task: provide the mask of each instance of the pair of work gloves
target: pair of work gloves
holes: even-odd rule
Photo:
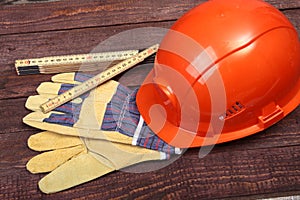
[[[31,96],[27,99],[26,108],[34,111],[23,118],[23,122],[33,127],[43,130],[44,131],[33,135],[28,139],[28,145],[31,149],[42,152],[28,161],[26,167],[32,173],[40,173],[51,172],[39,181],[39,187],[42,192],[47,193],[52,193],[64,190],[97,178],[113,171],[125,168],[141,162],[156,160],[167,160],[175,154],[181,154],[182,150],[169,145],[163,141],[150,130],[143,120],[138,111],[136,104],[136,94],[137,90],[131,90],[115,81],[111,80],[101,85],[89,92],[61,106],[50,112],[45,114],[41,111],[39,106],[43,103],[59,94],[63,93],[78,84],[90,78],[90,75],[86,75],[78,73],[66,73],[56,75],[52,77],[52,82],[44,82],[37,89],[38,95]]]

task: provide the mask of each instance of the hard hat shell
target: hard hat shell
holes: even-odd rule
[[[247,136],[263,130],[277,122],[297,107],[300,102],[300,44],[297,32],[293,26],[283,14],[271,5],[260,0],[211,0],[194,8],[179,19],[171,28],[162,41],[158,50],[154,67],[145,80],[137,94],[137,106],[142,116],[151,129],[161,138],[170,144],[179,147],[191,147],[214,144],[233,140]]]

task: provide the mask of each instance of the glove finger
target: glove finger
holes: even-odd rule
[[[88,154],[82,154],[70,160],[57,168],[39,181],[39,187],[41,191],[48,194],[58,192],[75,186],[89,181],[95,179],[115,170],[115,169],[107,166],[101,163],[96,159],[92,156]]]
[[[39,110],[41,109],[36,109],[43,103],[44,103],[50,99],[72,88],[72,85],[66,85],[62,90],[62,84],[58,83],[44,82],[40,84],[40,85],[37,89],[39,95],[33,95],[28,98],[25,105],[27,109],[34,110]],[[114,81],[108,81],[107,83],[103,84],[96,89],[97,91],[95,95],[96,96],[97,94],[97,98],[94,98],[93,101],[98,102],[108,103],[111,99],[116,87],[118,83]],[[82,98],[76,98],[71,101],[75,104],[80,104],[85,97],[79,96]]]
[[[44,94],[57,95],[62,93],[70,89],[75,86],[72,84],[65,84],[59,83],[47,82],[43,82],[37,87],[36,92],[37,90],[38,94]]]
[[[79,137],[69,136],[56,133],[47,131],[44,131],[30,136],[27,142],[30,149],[37,151],[46,151],[58,149],[63,149],[68,147],[72,147],[80,145],[82,145],[82,142]]]
[[[61,83],[78,84],[79,84],[93,77],[93,75],[77,72],[72,72],[70,73],[62,73],[52,76],[51,79],[54,82]]]
[[[38,94],[43,95],[58,95],[66,92],[75,86],[74,84],[67,84],[48,82],[43,82],[38,86],[36,90],[37,90]],[[89,92],[86,93],[79,96],[81,97],[79,98],[83,99],[87,98],[89,94]]]
[[[55,83],[47,82],[43,82],[38,86],[37,91],[42,97],[35,97],[39,95],[33,97],[29,97],[26,103],[26,107],[31,110],[35,111],[40,110],[39,106],[55,96],[64,93],[70,89],[75,85],[67,84]],[[107,83],[103,84],[95,89],[94,89],[92,94],[90,98],[90,104],[96,106],[97,102],[107,104],[111,99],[117,87],[118,83],[114,81],[108,81]],[[89,96],[90,92],[88,92],[71,101],[66,103],[56,108],[55,110],[60,112],[69,113],[75,113],[79,114],[82,105],[85,99]],[[101,105],[100,109],[105,109],[106,105]],[[94,106],[91,107],[94,108]]]
[[[28,109],[34,111],[40,111],[40,105],[45,102],[49,100],[49,99],[54,97],[57,95],[52,95],[48,94],[50,95],[37,95],[29,96],[26,101],[25,106]]]
[[[74,147],[70,148],[55,150],[43,153],[36,156],[29,160],[26,165],[27,170],[31,172],[32,173],[41,173],[48,172],[52,171],[73,157],[85,151],[85,149],[83,145],[79,145]]]
[[[80,82],[75,80],[75,76],[76,74],[75,72],[71,72],[69,73],[62,73],[52,76],[51,79],[53,82],[60,83],[78,84],[82,83]]]
[[[26,99],[25,107],[30,110],[35,111],[41,111],[40,106],[40,105],[44,103],[50,99],[58,95],[45,94],[41,94],[43,95],[35,95],[29,96],[27,100]],[[81,106],[78,104],[82,103],[82,99],[79,97],[78,97],[69,102],[66,103],[59,107],[53,110],[67,113],[69,113],[73,110],[71,108],[75,109],[75,107]]]
[[[47,125],[51,126],[53,125],[57,125],[62,127],[66,126],[67,127],[73,127],[77,120],[78,120],[76,115],[68,114],[57,112],[42,113],[37,111],[38,112],[33,112],[29,114],[23,118],[23,122],[34,127],[39,128],[45,130],[50,130],[48,129],[43,129],[43,126],[47,127]],[[31,125],[30,121],[31,122],[39,122],[39,124],[40,126]]]
[[[99,87],[93,92],[96,95],[92,95],[88,98],[81,104],[74,106],[69,104],[65,104],[56,110],[63,111],[69,114],[65,114],[54,112],[50,112],[46,114],[39,112],[34,112],[29,114],[23,118],[23,122],[31,126],[42,129],[69,135],[74,135],[79,136],[78,131],[81,130],[90,130],[88,131],[81,131],[84,135],[89,134],[95,130],[97,134],[101,133],[101,126],[103,119],[104,114],[106,107],[106,102],[110,100],[116,89],[118,85],[118,83],[114,81],[110,81],[105,84]],[[96,102],[94,101],[94,97],[99,97]]]
[[[99,126],[99,129],[92,129],[92,126],[87,126],[85,127],[77,125],[75,127],[58,124],[52,123],[44,122],[44,119],[49,117],[52,114],[58,114],[55,112],[50,112],[46,114],[45,114],[41,112],[32,112],[23,118],[23,122],[28,125],[39,129],[54,132],[65,135],[84,137],[96,139],[108,140],[109,141],[122,143],[127,144],[131,144],[132,140],[132,138],[128,136],[112,131],[101,131]],[[68,123],[66,120],[64,123]]]
[[[43,82],[38,86],[37,91],[40,95],[47,96],[52,96],[52,97],[63,93],[69,90],[75,86],[71,84],[64,84],[48,82]],[[69,113],[78,113],[78,115],[81,108],[83,100],[88,97],[89,93],[86,93],[82,95],[70,102],[68,102],[56,108],[55,110],[60,112]],[[41,99],[31,98],[29,98],[30,102],[28,103],[32,103],[35,106],[39,103]],[[31,101],[36,101],[34,100],[39,101],[34,103]],[[41,104],[46,102],[48,99],[41,103]]]

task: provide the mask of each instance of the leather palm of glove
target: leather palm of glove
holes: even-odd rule
[[[33,173],[48,172],[52,172],[39,181],[39,186],[42,191],[46,193],[51,193],[63,190],[88,181],[115,170],[148,160],[161,160],[168,159],[172,153],[181,153],[179,149],[169,146],[152,133],[140,118],[139,114],[135,106],[135,92],[131,91],[127,88],[114,81],[110,81],[95,89],[89,94],[85,94],[69,103],[65,104],[48,114],[43,114],[39,109],[39,105],[48,99],[69,89],[73,86],[69,84],[53,83],[42,83],[37,90],[39,95],[29,97],[26,103],[26,107],[35,111],[24,118],[24,122],[29,125],[48,131],[32,136],[28,141],[28,146],[34,150],[43,151],[50,151],[41,154],[31,159],[27,165],[27,169]],[[62,74],[53,77],[53,81],[65,82],[76,84],[78,79],[84,80],[88,78],[81,75],[76,78],[74,73]],[[96,116],[91,117],[95,111],[96,108]],[[142,146],[147,148],[137,147]]]
[[[28,171],[32,173],[38,173],[51,172],[41,179],[38,184],[41,191],[45,193],[55,193],[89,181],[102,176],[115,170],[118,170],[141,162],[153,160],[160,160],[164,158],[160,152],[140,147],[118,143],[113,143],[108,141],[85,138],[80,138],[76,136],[70,136],[59,134],[52,132],[45,131],[31,136],[28,140],[28,146],[35,151],[47,151],[36,156],[29,160],[26,166]]]

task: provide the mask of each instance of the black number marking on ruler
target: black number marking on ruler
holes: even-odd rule
[[[92,68],[92,69],[97,68],[97,63],[112,62],[110,61],[123,60],[129,58],[135,55],[140,51],[136,50],[127,50],[125,51],[118,51],[110,52],[96,53],[86,54],[70,55],[58,56],[38,58],[27,59],[17,60],[15,62],[15,67],[18,75],[38,74],[43,73],[55,73],[66,72],[66,70],[72,71],[77,71],[83,63],[87,69]]]
[[[156,44],[130,58],[127,59],[119,63],[99,74],[86,81],[81,84],[76,86],[62,94],[59,95],[42,104],[40,107],[42,111],[42,112],[46,113],[71,100],[94,88],[121,73],[141,62],[148,57],[152,55],[157,52],[158,48],[158,44]]]

